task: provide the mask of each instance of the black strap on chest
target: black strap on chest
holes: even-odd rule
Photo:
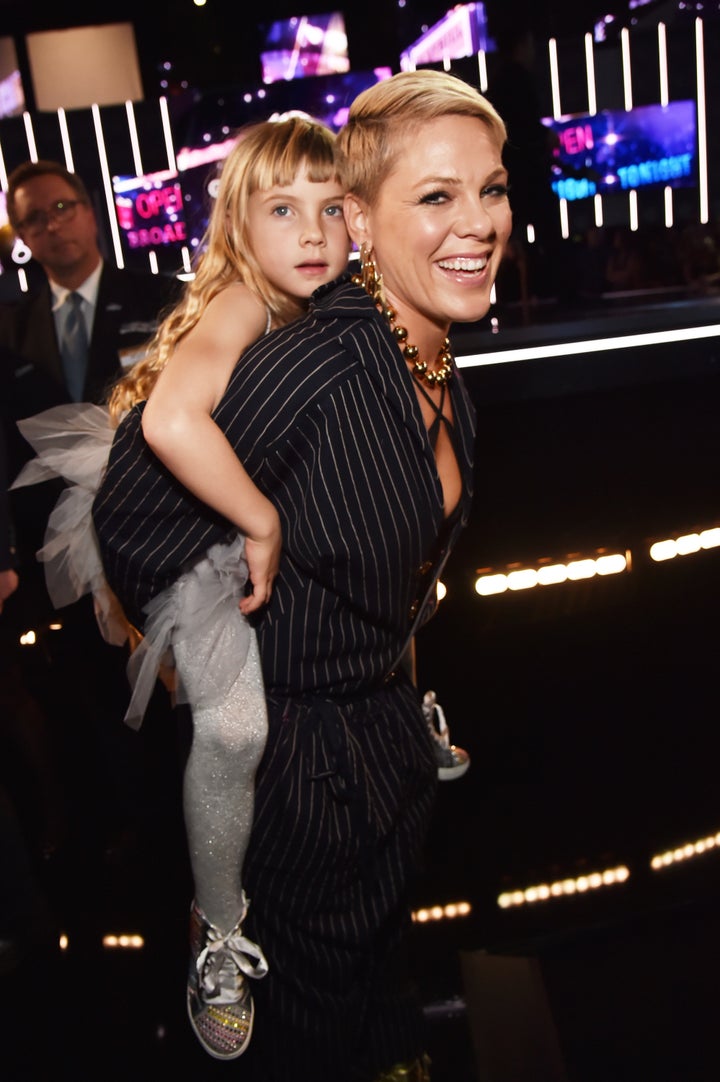
[[[416,381],[416,385],[432,409],[435,415],[433,421],[427,430],[430,444],[435,453],[441,424],[444,423],[452,446],[457,456],[457,449],[455,439],[456,435],[452,421],[444,414],[443,409],[445,402],[447,387],[446,383],[441,383],[441,392],[439,404],[436,404],[434,400],[428,393],[419,381]]]

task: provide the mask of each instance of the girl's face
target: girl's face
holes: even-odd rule
[[[410,340],[423,351],[455,321],[473,322],[485,316],[490,305],[491,289],[511,231],[511,216],[505,172],[499,147],[482,119],[448,114],[407,133],[393,169],[383,183],[372,206],[348,194],[345,207],[354,241],[370,244],[378,270],[382,273],[386,298],[397,312],[397,323],[407,328]]]
[[[255,191],[249,198],[248,215],[248,239],[259,266],[274,287],[296,299],[305,300],[321,285],[333,280],[347,268],[350,243],[343,215],[343,191],[337,181],[313,182],[308,177],[304,166],[291,185]]]

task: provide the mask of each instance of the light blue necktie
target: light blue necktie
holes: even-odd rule
[[[77,402],[82,400],[87,368],[88,340],[86,327],[82,312],[82,296],[76,292],[70,292],[64,303],[68,309],[65,319],[60,347],[66,384],[72,400]]]

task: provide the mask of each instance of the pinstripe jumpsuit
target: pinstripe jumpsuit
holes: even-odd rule
[[[255,819],[243,876],[252,904],[244,932],[264,947],[271,973],[252,987],[258,1013],[253,1043],[241,1066],[245,1077],[270,1082],[304,1079],[367,1082],[396,1062],[413,1058],[423,1049],[422,1019],[400,961],[408,918],[407,890],[421,851],[435,793],[436,764],[415,689],[401,674],[388,679],[411,634],[432,612],[435,583],[470,508],[475,413],[457,371],[450,385],[454,422],[453,441],[463,481],[462,500],[449,519],[444,519],[442,487],[410,373],[382,317],[364,292],[344,278],[315,292],[308,316],[256,342],[239,361],[214,416],[257,485],[276,505],[282,522],[283,554],[271,601],[256,620],[268,704],[270,736],[256,780]],[[108,580],[139,627],[144,604],[227,532],[227,523],[186,492],[143,444],[140,405],[120,425],[93,512]],[[122,504],[131,487],[132,512]]]

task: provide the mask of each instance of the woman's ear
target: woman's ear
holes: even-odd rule
[[[372,247],[371,234],[367,206],[358,196],[349,193],[344,196],[343,210],[347,229],[352,240],[358,248],[364,243]]]

